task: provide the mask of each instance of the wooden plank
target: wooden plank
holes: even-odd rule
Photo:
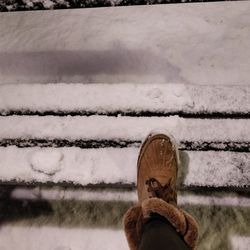
[[[0,85],[0,115],[10,115],[14,114],[23,115],[27,114],[32,115],[90,115],[97,114],[141,116],[153,116],[151,115],[163,116],[177,114],[183,116],[190,116],[199,114],[205,116],[214,116],[249,117],[250,107],[250,86],[220,86],[212,85],[208,86],[204,85],[166,84],[45,84],[21,84],[13,85],[10,84],[6,85]]]
[[[49,183],[58,185],[62,184],[86,186],[91,185],[125,187],[134,187],[136,178],[136,164],[138,148],[121,148],[90,149],[68,148],[19,148],[13,146],[0,149],[0,178],[2,183],[40,183],[44,184]],[[180,188],[214,188],[231,190],[236,189],[248,190],[250,181],[250,170],[249,172],[250,157],[250,153],[220,152],[214,152],[210,151],[206,152],[185,151],[181,153],[182,164],[179,168],[179,174],[180,176],[178,186]]]

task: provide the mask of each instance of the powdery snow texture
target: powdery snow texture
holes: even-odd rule
[[[107,250],[127,250],[128,248],[124,233],[122,230],[103,229],[80,229],[52,227],[48,226],[38,227],[10,226],[6,225],[1,227],[0,242],[0,249],[3,250],[44,250],[94,250],[98,249]],[[229,238],[232,250],[248,250],[250,243],[250,237],[237,235],[231,235]]]
[[[65,200],[88,201],[110,201],[131,202],[131,201],[136,203],[138,200],[136,191],[116,190],[106,190],[108,189],[100,190],[102,189],[94,190],[85,188],[83,189],[77,189],[57,187],[17,187],[12,190],[11,194],[11,198],[15,199],[26,200]],[[182,194],[182,192],[178,192],[178,204],[181,205],[187,204],[213,206],[211,205],[220,206],[229,206],[246,207],[250,207],[250,198],[234,195],[236,194],[229,193],[221,195],[211,195],[189,194]]]
[[[151,131],[156,129],[166,131],[174,136],[177,141],[191,141],[195,142],[214,141],[222,141],[250,142],[250,119],[185,119],[177,116],[165,117],[119,117],[97,116],[83,117],[85,116],[67,116],[63,117],[53,116],[8,116],[6,117],[0,117],[0,139],[14,139],[18,138],[25,139],[66,139],[71,141],[80,139],[85,140],[123,140],[142,141]]]
[[[233,250],[249,250],[250,246],[250,237],[248,236],[232,235],[231,236],[229,239],[231,243],[231,246]]]
[[[158,82],[163,83],[178,82],[190,84],[250,84],[249,64],[250,60],[250,1],[234,1],[229,2],[182,4],[104,8],[81,9],[52,11],[39,11],[4,13],[0,13],[0,83],[49,83],[53,82],[116,83],[128,82],[139,83],[145,83]]]
[[[134,168],[137,156],[136,153],[138,149],[131,148],[118,150],[108,148],[104,149],[90,149],[82,150],[78,148],[61,148],[57,149],[49,148],[26,148],[20,149],[14,146],[4,148],[0,148],[0,173],[1,179],[7,181],[14,180],[28,182],[40,182],[44,183],[49,181],[57,183],[66,181],[82,185],[103,183],[114,183],[118,182],[129,183],[134,182],[136,173]],[[60,160],[60,166],[61,170],[52,175],[44,172],[43,160],[47,166],[46,160],[39,157],[35,160],[35,156],[39,156],[40,152],[48,157],[53,156],[57,153],[64,156]],[[31,157],[37,165],[33,166],[30,162]]]
[[[95,250],[99,249],[106,250],[127,250],[128,248],[124,233],[122,230],[103,229],[87,229],[67,228],[51,227],[47,226],[41,227],[5,226],[2,226],[0,233],[0,249],[3,250],[73,250]]]
[[[44,183],[48,182],[59,183],[65,182],[77,184],[84,186],[91,184],[115,184],[119,183],[126,184],[134,184],[136,181],[136,164],[138,152],[138,148],[127,148],[117,149],[113,148],[97,149],[61,148],[18,148],[14,146],[0,148],[0,175],[3,182],[17,181],[22,182],[39,182]],[[186,161],[183,165],[186,166],[184,180],[181,186],[197,186],[204,187],[208,186],[215,187],[236,187],[241,188],[249,186],[250,180],[250,172],[249,168],[250,154],[245,153],[201,151],[191,151],[183,153],[188,155]],[[60,170],[52,168],[53,174],[47,170],[48,162],[43,163],[44,159],[40,158],[41,153],[49,158],[51,156],[54,162],[56,154],[61,156],[58,160],[58,166],[60,163]],[[52,163],[57,166],[56,162]]]
[[[128,112],[135,112],[146,111],[162,113],[186,112],[193,113],[210,113],[214,112],[231,113],[250,113],[250,86],[209,86],[174,84],[78,84],[62,84],[36,84],[0,85],[0,112],[3,114],[12,111],[35,111],[43,112],[47,111],[76,112],[83,112],[110,113],[119,111]]]

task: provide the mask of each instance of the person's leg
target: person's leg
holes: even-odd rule
[[[190,250],[191,248],[187,246],[187,245],[184,241],[176,231],[174,227],[163,217],[158,215],[159,214],[153,214],[151,218],[148,222],[146,222],[142,229],[142,234],[141,241],[139,245],[139,250],[153,250],[151,249],[160,250]]]
[[[184,249],[195,249],[197,245],[198,233],[198,225],[194,218],[189,214],[178,207],[177,201],[176,178],[177,180],[178,160],[177,147],[169,136],[162,134],[152,134],[147,137],[141,148],[137,163],[137,183],[138,205],[130,208],[123,217],[124,228],[130,250],[165,250],[170,249],[175,250]]]

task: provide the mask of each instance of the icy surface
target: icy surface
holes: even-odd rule
[[[250,119],[185,119],[177,116],[167,117],[119,117],[97,116],[83,117],[85,116],[68,116],[64,117],[48,116],[9,116],[7,117],[0,117],[0,139],[13,139],[17,138],[30,139],[34,138],[55,139],[62,139],[75,140],[79,139],[112,140],[144,140],[149,133],[153,130],[158,129],[166,130],[175,137],[177,141],[185,140],[197,142],[208,141],[229,141],[250,142]]]
[[[43,227],[31,227],[5,226],[1,227],[0,240],[0,249],[3,250],[68,250],[95,250],[99,249],[108,250],[118,250],[116,249],[127,250],[128,248],[127,243],[125,237],[124,232],[120,230],[102,229],[78,229],[76,228],[72,229],[68,228],[50,227],[49,226]]]
[[[31,85],[27,84],[21,84],[17,85],[13,84],[4,85],[0,85],[0,113],[16,110],[21,111],[23,110],[45,112],[43,111],[84,111],[101,112],[105,113],[119,111],[127,112],[131,111],[135,112],[146,111],[167,113],[168,112],[217,112],[243,112],[245,113],[250,112],[250,86],[241,86],[237,85],[231,86],[210,85],[203,86],[195,85],[173,84],[131,84],[71,84],[60,83],[56,84],[35,84]]]
[[[143,83],[166,83],[173,82],[207,84],[250,84],[249,70],[250,52],[250,1],[237,1],[235,2],[227,2],[192,4],[125,7],[70,10],[5,13],[0,13],[0,83],[47,83],[51,82],[118,83],[124,82]]]
[[[34,171],[30,164],[30,157],[37,153],[40,148],[18,148],[14,146],[0,148],[0,176],[2,181],[9,181],[14,180],[28,182],[54,182],[56,183],[64,181],[82,185],[105,183],[116,183],[131,184],[136,182],[136,164],[138,152],[138,148],[127,148],[117,149],[113,148],[97,149],[62,148],[52,149],[64,155],[61,161],[61,170],[54,173],[54,169],[52,168],[54,175],[50,175],[46,174],[42,171]],[[250,178],[249,162],[250,154],[246,153],[199,151],[201,152],[190,151],[186,153],[186,161],[182,163],[181,171],[185,174],[181,177],[185,180],[181,184],[187,186],[194,186],[231,187],[229,186],[241,187],[248,186]],[[44,158],[45,164],[46,168],[48,159]],[[43,168],[42,161],[39,163],[42,170]],[[51,150],[48,147],[47,151]],[[47,173],[50,170],[46,169]]]

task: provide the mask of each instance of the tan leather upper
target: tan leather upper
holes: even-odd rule
[[[144,201],[145,199],[153,197],[157,197],[162,199],[176,206],[177,204],[176,184],[177,172],[177,156],[175,146],[171,141],[169,137],[163,134],[156,134],[148,137],[145,141],[142,147],[138,158],[137,167],[138,171],[137,178],[137,182],[138,198],[140,203]]]

